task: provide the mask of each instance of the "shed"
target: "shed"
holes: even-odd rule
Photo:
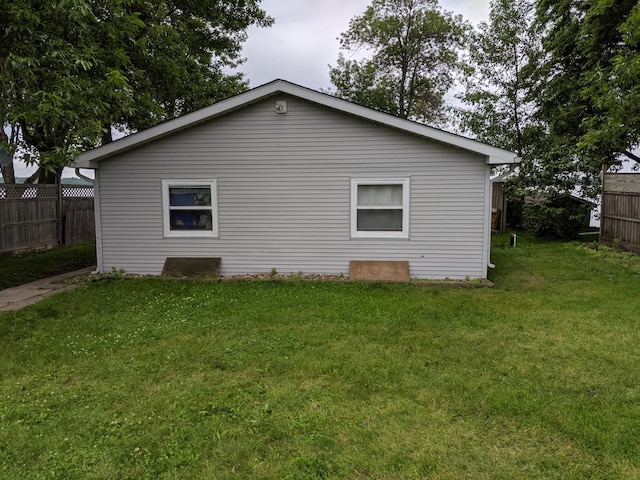
[[[348,275],[351,262],[400,262],[408,266],[410,278],[446,279],[486,278],[490,244],[491,196],[490,167],[519,161],[512,152],[341,100],[282,80],[277,80],[194,112],[78,155],[74,167],[95,169],[95,188],[98,270],[104,273],[119,268],[131,273],[160,275],[168,258],[220,259],[220,275],[239,275],[269,272],[315,274]]]

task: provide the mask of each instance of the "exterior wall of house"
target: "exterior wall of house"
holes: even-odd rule
[[[133,273],[160,274],[167,257],[222,257],[221,275],[270,272],[274,268],[280,273],[348,274],[350,260],[409,260],[411,278],[481,278],[486,276],[486,251],[488,168],[484,157],[352,117],[290,96],[278,95],[216,119],[101,162],[98,177],[101,207],[100,218],[103,272],[114,268]],[[410,178],[410,218],[408,239],[350,238],[351,178],[378,179]],[[164,238],[163,225],[162,180],[217,180],[219,238]],[[275,100],[287,100],[288,114],[276,114]]]

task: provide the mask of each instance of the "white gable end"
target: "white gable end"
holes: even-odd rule
[[[186,115],[163,123],[106,145],[81,154],[73,166],[80,168],[98,168],[98,162],[113,155],[189,128],[277,94],[288,94],[335,110],[411,133],[486,157],[486,163],[492,165],[518,163],[520,159],[511,152],[444,131],[406,120],[343,100],[333,96],[312,90],[281,80],[276,80],[269,83]],[[276,109],[276,101],[274,101],[274,112]]]

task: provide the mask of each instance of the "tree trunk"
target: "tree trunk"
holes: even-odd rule
[[[40,166],[38,173],[38,184],[54,184],[58,183],[58,179],[61,177],[57,171],[45,171],[45,169]],[[62,168],[60,168],[61,173]]]
[[[15,172],[13,163],[11,163],[5,167],[1,167],[2,178],[3,178],[5,184],[14,184],[15,182]]]
[[[38,179],[40,168],[37,169],[31,176],[24,181],[25,184],[32,184]]]
[[[107,124],[103,126],[102,145],[113,142],[113,138],[112,133],[111,124]]]
[[[9,139],[4,129],[0,127],[0,149],[4,149],[9,159],[9,163],[4,166],[0,166],[0,170],[5,184],[15,184],[15,172],[13,162],[13,156],[9,152]]]
[[[63,167],[58,168],[56,171],[46,171],[41,165],[29,178],[25,180],[25,183],[31,184],[37,181],[38,184],[55,184],[59,183]]]
[[[640,164],[640,157],[636,155],[629,151],[626,151],[622,153],[629,158],[629,159],[634,161],[639,164]]]

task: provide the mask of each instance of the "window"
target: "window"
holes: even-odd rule
[[[182,236],[187,237],[214,237],[218,236],[217,217],[217,194],[215,181],[181,180],[177,181],[163,180],[164,231],[164,235],[168,237]]]
[[[352,179],[351,206],[351,236],[359,238],[408,238],[409,206],[409,179],[391,180],[366,180]]]

